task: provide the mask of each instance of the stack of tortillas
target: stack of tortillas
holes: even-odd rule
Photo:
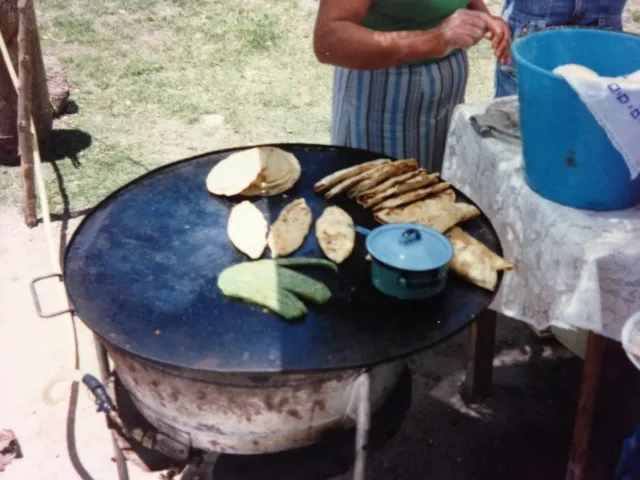
[[[292,154],[276,147],[256,147],[231,154],[213,167],[206,179],[206,185],[209,192],[215,195],[228,196],[240,195],[245,196],[271,196],[283,193],[291,189],[299,179],[301,174],[301,167],[296,157]]]

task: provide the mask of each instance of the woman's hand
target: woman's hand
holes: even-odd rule
[[[443,21],[438,28],[446,47],[447,52],[456,49],[467,49],[475,45],[484,38],[490,32],[493,38],[498,37],[498,30],[496,25],[490,26],[492,19],[490,15],[483,12],[473,11],[465,9],[459,9]]]
[[[510,54],[510,29],[506,22],[500,17],[494,16],[490,16],[486,33],[485,38],[491,41],[494,53],[499,63],[504,64],[510,63],[511,59]]]

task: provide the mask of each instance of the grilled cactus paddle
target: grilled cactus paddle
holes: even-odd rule
[[[280,265],[297,266],[321,266],[337,271],[337,267],[331,262],[320,259],[297,258],[295,259],[262,260],[250,262],[244,262],[227,268],[219,275],[218,286],[225,295],[263,306],[269,309],[288,320],[292,320],[304,316],[307,311],[306,306],[295,295],[318,304],[326,303],[331,297],[331,293],[327,286],[307,276],[286,268]]]
[[[280,258],[273,260],[277,265],[287,267],[295,267],[297,266],[302,267],[306,266],[311,267],[324,267],[329,269],[337,273],[338,271],[338,266],[333,262],[325,259],[311,258],[297,257],[299,258],[294,257],[292,258]],[[263,261],[269,261],[268,259]]]
[[[236,298],[265,307],[287,320],[293,320],[301,317],[305,315],[307,311],[306,306],[293,294],[283,289],[276,289],[257,283],[250,283],[240,284],[233,281],[226,283],[223,281],[218,283],[221,291],[227,296]]]
[[[319,304],[327,303],[331,297],[331,292],[326,285],[310,277],[283,267],[277,267],[277,280],[279,288],[295,294],[304,299]]]

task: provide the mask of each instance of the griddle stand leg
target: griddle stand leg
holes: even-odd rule
[[[180,480],[214,480],[214,474],[215,464],[219,455],[218,453],[208,452],[201,457],[195,457],[190,460],[185,468],[180,475]]]
[[[587,476],[589,444],[593,419],[598,397],[607,343],[607,339],[593,332],[589,332],[587,342],[586,357],[582,375],[582,380],[580,388],[580,394],[576,411],[571,447],[565,480],[584,480]]]
[[[497,321],[497,313],[491,310],[487,309],[479,315],[475,321],[469,328],[469,355],[466,372],[466,376],[463,391],[464,400],[470,403],[477,403],[483,401],[491,395],[493,366]]]
[[[371,419],[370,377],[369,371],[364,371],[357,380],[354,387],[355,403],[356,435],[356,444],[354,474],[354,480],[365,480],[366,476],[366,467],[368,442]]]
[[[105,386],[107,386],[110,378],[109,358],[106,349],[99,338],[94,335],[94,340],[97,356],[101,380]],[[115,433],[112,432],[112,441],[115,461],[116,463],[118,475],[118,480],[129,480],[129,474],[126,459],[117,442],[115,437]],[[115,398],[113,395],[114,392],[110,392],[112,397]]]

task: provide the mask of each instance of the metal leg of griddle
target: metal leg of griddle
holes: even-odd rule
[[[219,455],[218,453],[211,452],[203,453],[203,456],[194,457],[190,460],[185,468],[181,473],[180,480],[214,480],[214,472],[215,464]]]
[[[196,457],[191,459],[187,464],[180,476],[180,480],[200,480],[200,475],[202,463],[202,457]]]
[[[590,331],[588,336],[585,363],[583,369],[581,386],[574,426],[571,448],[565,480],[582,480],[586,479],[589,444],[593,417],[597,401],[607,340],[603,337]]]
[[[355,405],[356,409],[355,413],[356,421],[356,446],[354,472],[354,480],[365,480],[366,476],[367,449],[371,418],[370,378],[369,372],[365,372],[357,379],[355,387],[356,403]]]
[[[94,335],[94,343],[95,343],[101,379],[105,386],[107,385],[110,377],[110,372],[108,355],[106,349],[98,337]],[[118,444],[114,434],[112,431],[112,441],[115,461],[116,463],[118,475],[118,480],[129,480],[128,465],[127,467],[126,459]],[[113,392],[111,392],[113,398]]]
[[[469,354],[464,387],[464,394],[465,400],[473,403],[483,401],[491,395],[494,352],[497,322],[497,313],[491,310],[487,309],[479,315],[475,322],[469,328]]]

